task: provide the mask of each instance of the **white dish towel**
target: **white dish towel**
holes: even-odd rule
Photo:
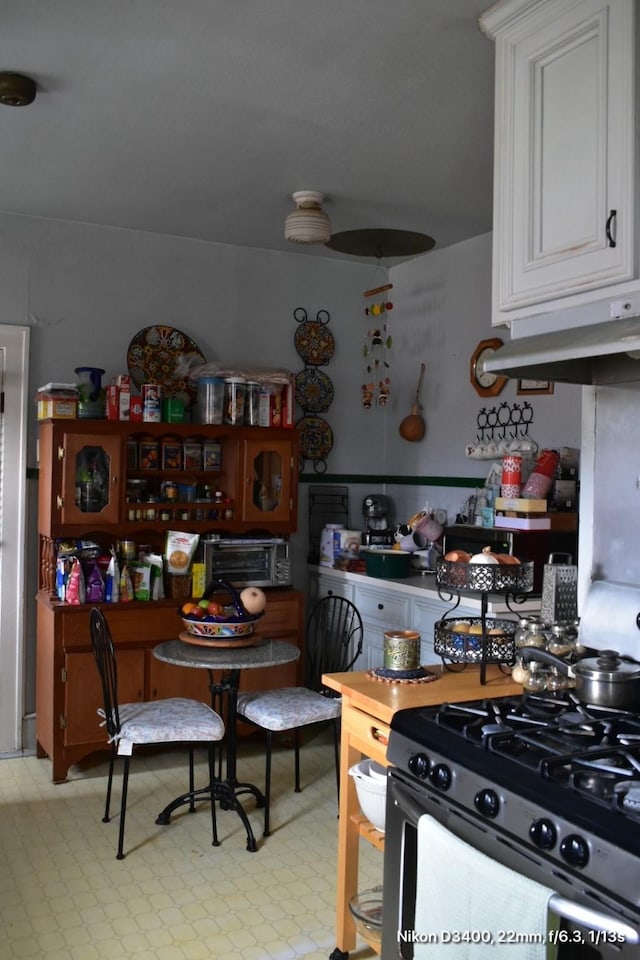
[[[557,928],[558,917],[548,912],[548,902],[554,891],[496,862],[457,837],[428,814],[418,820],[418,855],[414,947],[414,960],[552,960],[556,955],[556,946],[547,943],[549,930]]]

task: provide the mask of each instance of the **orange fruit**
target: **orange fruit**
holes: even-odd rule
[[[193,614],[198,608],[197,604],[190,601],[184,603],[181,609],[182,614],[186,616]]]

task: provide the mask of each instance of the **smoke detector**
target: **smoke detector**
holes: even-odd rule
[[[37,87],[35,81],[28,77],[20,74],[9,72],[0,72],[0,104],[15,106],[23,106],[31,104],[35,100]]]

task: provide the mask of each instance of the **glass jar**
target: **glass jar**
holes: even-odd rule
[[[255,381],[247,381],[245,389],[245,405],[244,424],[250,426],[259,426],[259,414],[260,384]]]
[[[239,426],[243,425],[244,421],[245,390],[246,382],[243,378],[235,377],[230,377],[225,379],[224,383],[225,387],[224,400],[224,421],[226,424]]]
[[[563,623],[554,623],[551,628],[550,635],[547,646],[548,651],[558,657],[565,657],[573,652],[575,645],[575,641],[568,636],[567,626]]]
[[[547,626],[538,615],[532,615],[527,618],[527,625],[526,630],[523,630],[520,638],[520,642],[517,642],[517,646],[522,647],[528,646],[540,648],[546,647],[547,639],[546,630],[547,632]]]
[[[523,680],[523,685],[527,691],[534,693],[543,692],[547,686],[547,679],[545,673],[541,668],[541,664],[536,661],[531,661],[528,666],[528,676]]]
[[[202,424],[222,424],[225,394],[225,383],[222,378],[212,377],[198,378],[197,393],[197,421]]]

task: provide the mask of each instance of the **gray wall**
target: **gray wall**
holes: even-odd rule
[[[376,478],[386,475],[406,477],[484,476],[489,464],[466,459],[463,447],[475,437],[477,412],[484,406],[517,401],[514,382],[487,405],[469,385],[469,358],[479,340],[496,334],[490,327],[491,238],[488,234],[390,268],[322,255],[283,254],[98,227],[0,214],[0,282],[3,292],[3,323],[31,325],[30,393],[47,381],[73,381],[76,365],[103,366],[109,377],[126,371],[127,344],[139,330],[154,323],[175,326],[193,338],[209,361],[232,365],[287,368],[296,373],[304,367],[294,348],[294,309],[302,305],[312,318],[320,309],[329,310],[336,351],[326,370],[335,386],[335,401],[326,415],[334,434],[334,447],[326,463],[329,475],[356,474],[372,478],[351,486],[351,525],[360,526],[362,496],[371,490],[390,493],[398,520],[405,520],[428,501],[455,514],[470,491],[446,486],[385,485]],[[366,411],[360,400],[364,375],[363,346],[368,323],[363,292],[388,280],[394,284],[388,298],[395,304],[388,317],[393,343],[390,353],[391,398],[387,407]],[[558,384],[554,395],[530,399],[536,416],[531,432],[540,445],[580,445],[580,389]],[[401,439],[397,427],[413,403],[420,363],[426,364],[423,404],[428,429],[424,441],[412,444]],[[35,483],[30,484],[30,579],[25,593],[31,614],[27,641],[28,673],[33,669],[33,596],[36,586]],[[299,534],[293,541],[296,586],[304,587],[307,546],[307,484],[301,485]],[[29,448],[29,466],[35,466],[35,405]]]

